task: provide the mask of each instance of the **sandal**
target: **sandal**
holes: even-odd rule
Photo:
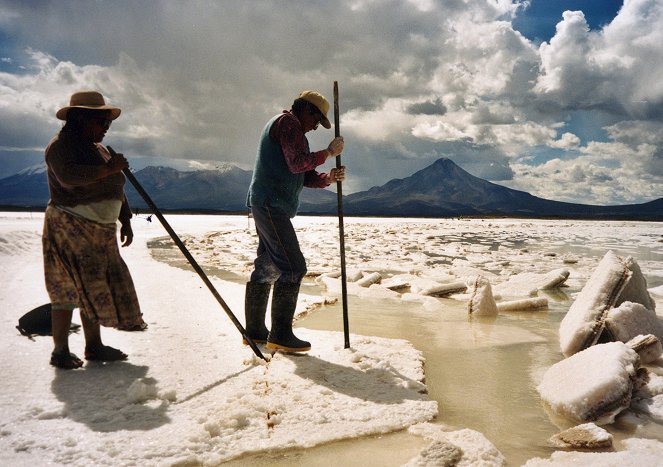
[[[124,353],[120,350],[109,346],[101,346],[101,347],[90,349],[86,348],[85,353],[85,359],[91,361],[109,362],[114,361],[120,361],[128,359],[128,355]]]
[[[84,362],[74,354],[70,352],[67,348],[58,352],[52,352],[50,362],[51,365],[58,368],[67,370],[79,368],[83,366]]]
[[[117,329],[121,331],[134,332],[145,331],[148,327],[147,323],[143,322],[138,324],[132,325],[122,325],[117,327]]]

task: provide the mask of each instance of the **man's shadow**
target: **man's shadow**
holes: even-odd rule
[[[166,414],[168,403],[164,401],[151,401],[147,404],[133,402],[129,394],[129,388],[135,381],[139,380],[148,385],[155,385],[156,381],[152,378],[144,378],[148,370],[148,366],[137,366],[127,362],[114,362],[110,364],[95,363],[86,363],[82,369],[70,371],[57,370],[51,388],[57,399],[64,403],[64,416],[80,423],[87,425],[91,430],[99,432],[110,432],[122,430],[151,430],[171,421]]]
[[[427,392],[425,385],[402,374],[393,368],[370,368],[365,371],[329,362],[310,355],[302,356],[284,354],[296,364],[295,374],[301,377],[327,387],[334,392],[342,393],[355,398],[380,404],[399,404],[405,400],[428,401]]]

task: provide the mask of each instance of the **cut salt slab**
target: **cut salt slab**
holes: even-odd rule
[[[570,274],[568,269],[560,268],[543,274],[527,272],[514,275],[510,277],[507,281],[495,286],[494,293],[503,296],[532,296],[536,294],[537,290],[551,290],[562,286],[566,281]]]
[[[432,444],[425,448],[419,455],[408,462],[405,466],[414,467],[444,466],[469,467],[477,466],[488,467],[498,467],[506,465],[506,460],[502,454],[482,433],[469,429],[463,429],[456,431],[444,431],[444,427],[437,424],[421,423],[412,426],[407,430],[411,433],[432,440]]]
[[[663,420],[663,376],[653,374],[648,371],[646,382],[638,390],[634,392],[631,408],[635,411],[645,414],[650,418],[662,424]]]
[[[641,304],[649,310],[655,310],[655,302],[650,295],[647,288],[647,282],[637,262],[631,257],[627,257],[625,260],[626,265],[632,273],[632,276],[620,294],[616,304],[617,305],[628,301]]]
[[[646,364],[657,360],[663,353],[663,347],[659,339],[655,336],[651,334],[646,335],[639,335],[626,342],[626,344],[639,354],[641,364]]]
[[[636,352],[624,343],[617,341],[593,346],[557,363],[547,370],[537,389],[542,399],[553,412],[566,418],[580,423],[593,422],[600,424],[612,423],[616,415],[629,406],[639,363],[639,358]]]
[[[378,284],[382,281],[382,276],[377,271],[372,273],[368,273],[364,274],[362,278],[356,281],[356,284],[362,287],[368,287],[374,284]]]
[[[520,300],[508,301],[497,303],[497,307],[499,312],[506,311],[532,311],[544,309],[548,309],[548,302],[547,298],[543,297],[539,297],[535,298],[524,299]]]
[[[657,395],[650,398],[636,400],[631,404],[631,408],[634,410],[645,414],[655,421],[659,423],[663,423],[663,395]]]
[[[470,285],[470,297],[467,306],[468,312],[470,316],[496,316],[498,313],[497,305],[493,296],[490,282],[483,276],[479,274]]]
[[[553,446],[562,448],[581,449],[593,449],[608,448],[612,447],[613,436],[606,430],[593,423],[586,423],[568,429],[553,436],[549,440]]]
[[[616,308],[609,309],[605,321],[606,333],[614,340],[626,342],[639,335],[644,334],[652,334],[657,337],[659,341],[663,341],[663,324],[655,312],[639,303],[634,303],[626,301]]]
[[[560,345],[562,353],[567,357],[591,346],[597,342],[604,328],[604,319],[608,310],[614,306],[619,296],[632,274],[624,260],[616,255],[612,251],[608,251],[598,265],[570,308],[560,324]]]
[[[467,285],[462,282],[453,282],[451,283],[446,283],[434,285],[425,289],[421,290],[419,293],[423,295],[438,297],[442,297],[448,295],[456,293],[465,292],[467,289]]]
[[[639,399],[645,399],[653,397],[659,395],[663,394],[663,376],[652,374],[650,371],[648,374],[648,379],[645,384],[638,389],[634,394],[634,398]]]

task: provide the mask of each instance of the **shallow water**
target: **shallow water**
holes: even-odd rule
[[[637,259],[651,287],[663,284],[663,278],[660,272],[663,253],[661,224],[613,223],[569,223],[551,221],[502,227],[498,222],[491,223],[489,232],[476,228],[441,236],[428,234],[423,241],[411,232],[401,239],[401,248],[406,242],[423,244],[418,247],[406,247],[407,253],[423,251],[435,268],[451,263],[454,259],[439,253],[445,245],[457,242],[480,253],[489,252],[508,259],[514,269],[526,270],[543,260],[532,254],[520,259],[518,252],[526,249],[546,251],[559,256],[570,253],[580,257],[576,278],[569,283],[570,287],[546,295],[549,300],[549,310],[521,313],[502,313],[494,319],[468,319],[465,301],[439,298],[442,306],[431,310],[418,303],[395,300],[348,298],[351,333],[406,339],[424,353],[426,381],[430,397],[439,402],[439,417],[436,421],[450,430],[468,428],[481,432],[501,451],[510,465],[520,465],[532,457],[548,457],[555,450],[547,445],[548,438],[559,431],[545,412],[535,387],[543,373],[553,364],[562,359],[558,339],[559,324],[588,273],[609,248],[622,255],[631,254]],[[418,454],[429,442],[405,432],[333,443],[308,449],[248,456],[232,461],[228,465],[364,465],[399,466]],[[341,304],[322,307],[298,321],[296,325],[312,329],[343,331]],[[241,283],[246,276],[208,261],[205,265],[207,273]],[[186,267],[178,253],[164,244],[151,245],[156,258]],[[605,427],[615,435],[617,447],[621,438],[634,435],[624,423]],[[663,440],[661,425],[651,425],[638,431],[638,436],[652,437]],[[324,221],[316,219],[304,228],[303,242],[310,238],[320,239],[316,224]],[[302,291],[307,294],[325,294],[324,290],[308,279]],[[362,250],[354,244],[350,248],[350,254],[359,252],[368,258],[371,244]],[[361,232],[372,244],[370,228],[367,223]],[[359,232],[359,227],[351,224],[351,231]],[[390,247],[383,244],[378,247],[388,252]],[[493,272],[498,274],[501,267],[498,263]]]

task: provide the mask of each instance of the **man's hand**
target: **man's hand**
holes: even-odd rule
[[[127,247],[132,243],[133,239],[133,233],[131,225],[129,220],[128,220],[121,224],[120,234],[120,238],[122,247]]]
[[[328,175],[327,176],[327,180],[330,184],[336,182],[342,182],[345,178],[345,166],[341,166],[340,168],[332,168]]]
[[[342,153],[344,146],[344,141],[342,136],[338,136],[333,139],[329,144],[327,150],[329,153],[329,157],[336,157]]]

